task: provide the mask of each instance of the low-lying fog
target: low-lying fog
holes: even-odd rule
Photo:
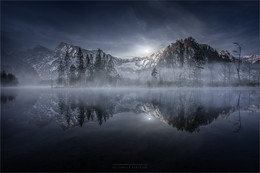
[[[146,116],[150,116],[170,125],[183,129],[187,128],[187,130],[193,131],[201,125],[205,125],[220,117],[227,117],[239,109],[259,111],[259,106],[260,93],[258,89],[242,88],[201,88],[190,89],[192,88],[153,89],[139,88],[141,89],[119,88],[98,88],[80,89],[54,88],[50,89],[41,87],[38,88],[28,87],[22,88],[2,88],[1,100],[3,104],[3,108],[5,108],[5,103],[15,102],[11,104],[16,108],[23,104],[22,109],[28,109],[26,111],[30,118],[39,118],[43,121],[49,121],[54,118],[57,122],[59,126],[64,126],[68,127],[80,124],[80,121],[89,121],[93,120],[101,122],[116,114],[124,112],[133,112],[138,114],[142,113]],[[194,129],[189,129],[189,124],[180,124],[179,120],[187,122],[193,121]],[[196,117],[200,122],[196,122]]]

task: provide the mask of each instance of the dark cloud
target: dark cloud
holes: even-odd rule
[[[232,42],[236,41],[241,43],[243,47],[243,54],[259,54],[259,2],[255,1],[245,2],[247,1],[216,2],[192,2],[194,1],[178,2],[167,1],[125,2],[118,1],[110,2],[99,1],[55,2],[29,1],[27,2],[2,2],[1,18],[2,22],[1,28],[3,49],[27,49],[39,44],[43,45],[52,49],[60,42],[63,41],[90,49],[103,48],[106,52],[119,57],[125,57],[143,55],[147,54],[147,50],[152,53],[178,39],[192,36],[200,42],[209,44],[218,50],[225,49],[231,51],[233,48]]]

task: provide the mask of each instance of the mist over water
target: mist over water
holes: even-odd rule
[[[61,2],[3,1],[1,11],[1,110],[0,121],[1,145],[0,172],[259,172],[260,65],[259,44],[259,2],[245,1],[216,2],[172,1],[75,1]]]
[[[1,133],[2,167],[3,171],[111,171],[257,171],[259,160],[259,131],[260,91],[256,88],[238,88],[234,89],[224,88],[196,88],[148,89],[142,88],[138,89],[120,88],[114,89],[110,88],[96,89],[70,89],[62,88],[58,89],[42,88],[1,88]]]

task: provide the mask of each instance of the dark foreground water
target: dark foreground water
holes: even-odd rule
[[[1,171],[21,171],[25,172],[48,171],[185,171],[237,171],[242,172],[259,171],[259,135],[260,93],[259,89],[170,89],[155,90],[143,89],[136,90],[118,89],[98,89],[27,89],[2,89],[1,100]]]

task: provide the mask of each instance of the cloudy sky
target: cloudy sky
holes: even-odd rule
[[[242,51],[243,55],[252,54],[259,54],[259,1],[253,1],[249,2],[243,1],[218,1],[212,2],[202,1],[198,2],[192,1],[181,2],[173,1],[140,1],[128,2],[118,1],[110,2],[100,1],[96,2],[92,1],[62,2],[46,2],[29,1],[27,2],[2,2],[1,11],[1,35],[2,51],[11,51],[14,49],[25,49],[32,48],[36,45],[43,45],[53,50],[61,41],[80,46],[86,49],[95,49],[100,48],[113,56],[122,57],[142,56],[151,54],[177,40],[191,36],[201,43],[205,43],[210,45],[218,50],[226,49],[230,51],[234,49],[232,42],[238,42],[243,46]]]

